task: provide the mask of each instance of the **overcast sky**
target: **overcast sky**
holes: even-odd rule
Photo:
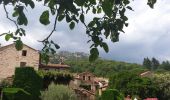
[[[133,0],[135,1],[131,3],[131,5],[135,11],[128,11],[126,14],[128,17],[129,26],[126,28],[124,28],[125,34],[121,34],[120,37],[120,41],[116,43],[113,43],[108,40],[106,40],[109,45],[110,51],[109,49],[109,53],[105,53],[101,48],[100,52],[100,56],[104,58],[111,59],[119,61],[123,61],[136,63],[140,63],[142,62],[144,57],[155,57],[162,61],[163,60],[170,60],[170,49],[169,45],[170,41],[170,0],[156,0],[158,1],[154,9],[150,9],[146,4],[148,0]],[[52,39],[61,46],[60,50],[66,50],[74,52],[75,51],[79,51],[89,53],[89,44],[87,44],[88,38],[86,34],[85,33],[85,29],[82,24],[77,24],[74,30],[70,30],[68,24],[64,22],[62,23],[58,23],[57,26],[57,31],[52,35]],[[28,17],[29,23],[27,27],[26,28],[27,35],[23,39],[24,43],[33,47],[37,49],[41,49],[43,45],[39,42],[36,41],[38,40],[42,40],[52,29],[52,25],[46,26],[44,26],[40,24],[38,19],[43,10],[41,9],[48,9],[46,8],[39,7],[43,4],[38,4],[34,10],[33,11],[28,9],[28,12],[26,13]],[[7,20],[5,16],[5,14],[1,6],[0,7],[1,14],[0,19],[0,33],[7,32],[10,30],[15,30],[15,28],[14,24]],[[12,42],[6,42],[2,36],[0,39],[0,43],[3,45],[7,45],[8,44]],[[91,15],[87,15],[86,17],[88,21],[89,20],[91,19]]]

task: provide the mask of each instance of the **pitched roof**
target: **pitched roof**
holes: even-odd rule
[[[84,72],[77,74],[79,75],[90,74],[93,76],[95,76],[95,75],[89,72]]]
[[[5,46],[0,47],[0,51],[1,51],[9,47],[14,45],[15,47],[15,43],[10,44]],[[39,51],[25,44],[22,44],[25,46],[35,51]]]
[[[147,71],[142,73],[139,75],[143,77],[144,76],[148,76],[152,74],[152,72],[151,71]]]

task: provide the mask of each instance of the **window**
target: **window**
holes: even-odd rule
[[[91,80],[91,78],[92,77],[88,76],[88,80]]]
[[[25,50],[22,51],[22,56],[26,56],[27,55],[27,51]]]
[[[83,76],[83,80],[85,80],[85,76]]]
[[[26,66],[26,62],[20,62],[20,67],[25,67]]]

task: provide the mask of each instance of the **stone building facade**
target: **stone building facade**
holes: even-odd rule
[[[16,67],[20,67],[29,66],[34,67],[35,70],[38,70],[39,62],[39,52],[36,50],[24,44],[23,49],[19,51],[16,50],[15,45],[16,44],[12,44],[2,47],[0,47],[0,79],[6,78],[8,77],[12,77],[10,76],[14,75],[15,69]]]

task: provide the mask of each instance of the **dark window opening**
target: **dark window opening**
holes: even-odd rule
[[[88,76],[88,80],[91,80],[91,78],[92,77]]]
[[[20,62],[20,67],[25,67],[26,66],[26,62]]]
[[[22,51],[22,56],[26,56],[27,55],[27,51],[25,50]]]
[[[43,70],[48,71],[50,69],[45,69]]]
[[[85,80],[85,76],[83,76],[83,80]]]

